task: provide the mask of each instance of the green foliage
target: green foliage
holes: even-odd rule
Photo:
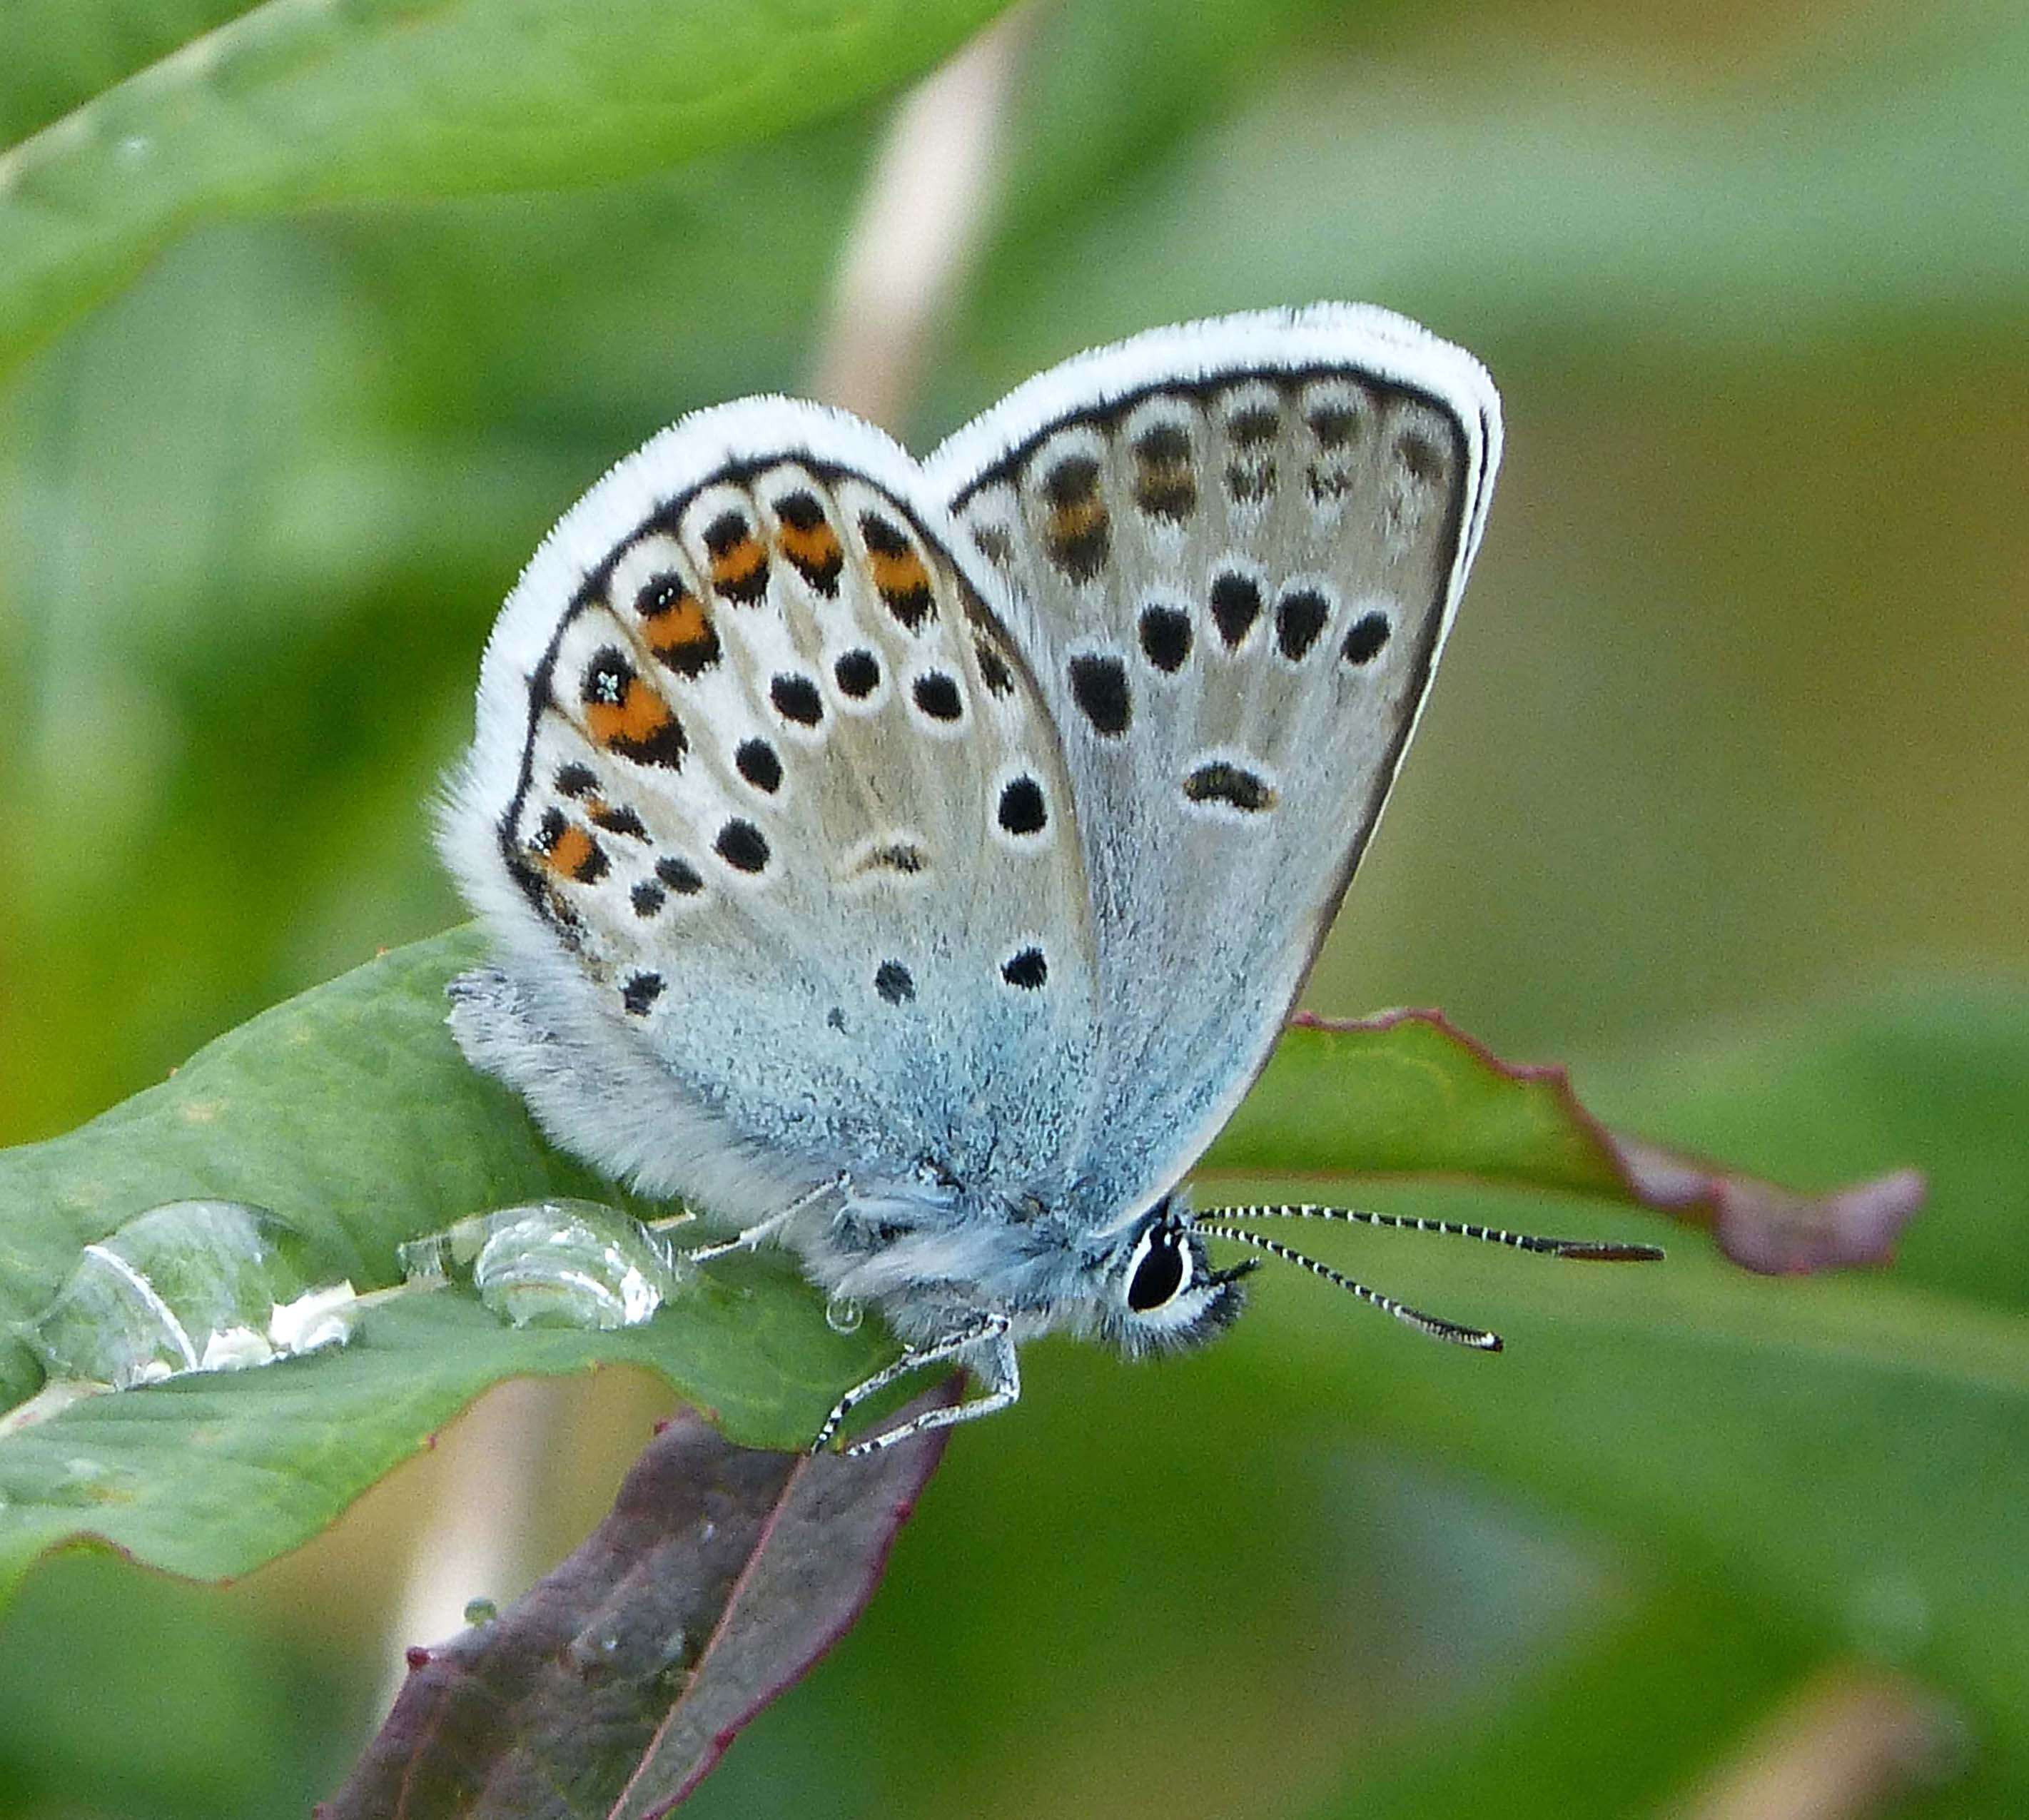
[[[892,85],[932,61],[996,10],[994,0],[856,0],[762,9],[728,0],[614,0],[592,9],[560,0],[365,0],[341,9],[309,0],[265,0],[91,98],[8,154],[0,179],[0,361],[18,354],[86,300],[134,269],[177,229],[206,217],[372,198],[500,191],[629,176],[706,150],[767,136]]]
[[[1503,1787],[1502,1803],[1526,1814],[1639,1813],[1660,1805],[1827,1661],[1892,1666],[1952,1703],[1974,1755],[1940,1812],[2005,1815],[2029,1789],[2029,1646],[2011,1616],[2029,1596],[2029,1570],[2009,1541],[2029,1488],[2029,1330],[1979,1293],[1894,1270],[1788,1281],[1749,1277],[1679,1236],[1662,1267],[1602,1270],[1381,1236],[1332,1247],[1333,1262],[1437,1312],[1498,1326],[1509,1343],[1500,1359],[1420,1344],[1290,1272],[1257,1276],[1250,1310],[1220,1349],[1161,1372],[1125,1373],[1071,1348],[1038,1349],[1021,1421],[994,1448],[953,1453],[937,1488],[953,1532],[1015,1550],[1026,1536],[1065,1538],[1118,1507],[1146,1515],[1002,1589],[970,1583],[963,1556],[896,1581],[822,1694],[836,1720],[900,1696],[886,1653],[910,1656],[912,1674],[976,1686],[1015,1636],[1058,1671],[1024,1696],[1026,1748],[1055,1740],[1089,1801],[1111,1802],[1107,1768],[1142,1743],[1175,1751],[1209,1729],[1207,1813],[1230,1798],[1265,1811],[1368,1817],[1451,1811]],[[1882,999],[1657,1069],[1616,1070],[1603,1102],[1775,1171],[1808,1173],[1853,1118],[1901,1103],[1901,1128],[1859,1148],[1901,1144],[1935,1174],[1934,1201],[1912,1228],[1911,1251],[2017,1234],[2029,1192],[2029,992],[1935,988]],[[1000,1758],[987,1729],[934,1707],[880,1757],[903,1811],[987,1796]],[[1630,1216],[1495,1189],[1304,1182],[1389,1210],[1521,1223],[1584,1235],[1626,1230]],[[1981,1080],[1984,1091],[1913,1121],[1887,1069],[1927,1081]],[[1201,1184],[1200,1199],[1282,1186],[1271,1179]],[[943,1771],[897,1772],[955,1732]],[[747,1812],[736,1786],[701,1798],[703,1813]],[[1096,1709],[1092,1687],[1124,1690]]]
[[[1414,1015],[1332,1029],[1300,1024],[1285,1032],[1263,1077],[1206,1155],[1207,1170],[1460,1176],[1622,1199],[1631,1192],[1602,1132],[1580,1109],[1561,1076],[1512,1071],[1441,1022]]]
[[[332,1659],[262,1624],[243,1599],[135,1571],[110,1556],[74,1554],[46,1565],[10,1605],[0,1644],[0,1796],[8,1813],[137,1814],[157,1820],[216,1820],[217,1815],[302,1812],[304,1793],[334,1782],[351,1752],[337,1725],[304,1725],[306,1713],[363,1725],[371,1696],[353,1662]]]
[[[833,1400],[878,1362],[872,1336],[833,1333],[808,1287],[782,1266],[740,1258],[704,1273],[646,1328],[607,1333],[510,1332],[456,1295],[414,1295],[372,1309],[347,1348],[240,1374],[205,1376],[80,1403],[0,1442],[0,1574],[17,1574],[43,1549],[80,1534],[103,1537],[141,1560],[195,1576],[236,1576],[308,1538],[488,1385],[506,1377],[625,1362],[648,1366],[745,1444],[794,1448],[806,1442]],[[65,1136],[0,1154],[0,1320],[19,1323],[47,1305],[87,1245],[164,1203],[193,1199],[236,1200],[269,1208],[302,1237],[311,1281],[376,1289],[399,1281],[396,1247],[478,1211],[558,1195],[611,1196],[614,1190],[548,1147],[517,1099],[465,1064],[445,1026],[446,986],[484,951],[466,929],[384,955],[217,1040],[166,1081]],[[1508,1074],[1441,1027],[1410,1021],[1373,1030],[1295,1029],[1223,1149],[1255,1166],[1472,1173],[1491,1182],[1549,1183],[1630,1199],[1593,1128],[1560,1087]],[[36,1388],[41,1373],[23,1342],[9,1340],[6,1400],[17,1404]]]
[[[837,1394],[879,1361],[875,1338],[832,1333],[810,1290],[777,1262],[742,1261],[685,1286],[677,1307],[646,1328],[606,1333],[508,1329],[462,1295],[420,1294],[373,1309],[347,1347],[246,1373],[203,1376],[83,1403],[0,1443],[0,1575],[12,1577],[46,1547],[82,1533],[101,1536],[140,1559],[198,1577],[237,1576],[312,1536],[488,1385],[510,1375],[575,1371],[604,1361],[646,1364],[747,1444],[794,1447],[807,1441]],[[0,1309],[18,1321],[47,1301],[87,1244],[152,1206],[194,1197],[239,1199],[269,1207],[302,1232],[329,1282],[347,1277],[362,1290],[399,1281],[394,1247],[474,1211],[558,1195],[612,1195],[612,1191],[544,1146],[517,1101],[466,1067],[443,1027],[446,981],[479,951],[463,932],[388,955],[223,1037],[167,1081],[68,1136],[0,1155],[0,1229],[8,1235]],[[33,1389],[39,1372],[24,1345],[10,1341],[10,1403]]]
[[[1424,314],[1487,356],[1509,400],[1510,459],[1473,595],[1403,788],[1312,989],[1325,1009],[1439,1001],[1508,1052],[1621,1058],[1578,1071],[1588,1102],[1624,1123],[1810,1184],[1916,1162],[1937,1184],[1893,1271],[1799,1284],[1746,1279],[1678,1234],[1667,1266],[1619,1273],[1364,1234],[1334,1236],[1332,1261],[1437,1311],[1501,1327],[1502,1360],[1430,1349],[1291,1274],[1263,1274],[1248,1319],[1204,1355],[1138,1372],[1070,1345],[1035,1350],[1022,1410],[955,1444],[866,1623],[700,1792],[693,1812],[1416,1814],[1496,1802],[1518,1819],[1654,1811],[1828,1661],[1897,1664],[1960,1712],[1967,1773],[1910,1812],[2009,1820],[2029,1804],[2020,1579],[2029,1011],[1990,976],[2023,965],[2021,582],[2025,35],[2018,13],[1982,3],[1701,15],[1546,7],[1075,0],[1036,20],[1000,221],[923,393],[919,444],[1039,365],[1107,335],[1225,305],[1367,296]],[[417,7],[422,43],[516,24],[416,110],[391,9],[24,0],[0,91],[0,137],[61,123],[0,207],[0,325],[17,366],[0,427],[0,1120],[13,1140],[64,1130],[147,1084],[221,1029],[458,914],[428,855],[425,800],[461,739],[487,619],[543,528],[604,465],[688,406],[804,380],[827,276],[881,123],[859,98],[925,67],[987,8],[883,9],[835,64],[808,50],[822,5],[645,9],[632,37],[607,8]],[[0,1812],[296,1814],[332,1784],[333,1674],[358,1701],[379,1671],[399,1484],[280,1571],[202,1598],[104,1561],[38,1569],[0,1632]],[[155,1408],[186,1442],[201,1411],[236,1488],[280,1446],[272,1399],[354,1373],[406,1413],[321,1437],[334,1476],[293,1490],[274,1528],[87,1500],[32,1511],[35,1536],[132,1519],[144,1546],[213,1573],[305,1533],[503,1364],[577,1370],[605,1341],[507,1334],[450,1298],[390,1310],[349,1354],[87,1406],[99,1425]],[[747,1432],[799,1425],[853,1353],[765,1263],[722,1279],[784,1315],[776,1347],[808,1374]],[[1655,1236],[1643,1216],[1575,1203],[1304,1181],[1305,1196]],[[396,1221],[339,1214],[376,1184],[275,1144],[268,1158],[375,1281]],[[110,1202],[0,1222],[6,1280],[43,1288]],[[1299,1092],[1250,1104],[1225,1155],[1252,1171],[1314,1129]],[[789,33],[777,85],[689,105],[766,28]],[[484,1185],[448,1158],[391,1179],[417,1218]],[[576,1434],[559,1474],[613,1482],[642,1436]],[[145,73],[213,25],[239,46],[217,79]],[[1885,998],[1853,983],[1942,953],[1967,974]],[[39,1499],[113,1436],[84,1425],[90,1447],[40,1456]],[[670,1355],[672,1314],[636,1338],[675,1377],[715,1368]],[[603,172],[631,178],[563,194],[477,194]]]

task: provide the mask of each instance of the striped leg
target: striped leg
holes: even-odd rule
[[[1019,1378],[1007,1317],[996,1313],[922,1347],[914,1347],[840,1398],[810,1444],[812,1452],[822,1451],[830,1442],[852,1410],[901,1377],[917,1370],[956,1359],[974,1349],[981,1349],[984,1357],[974,1362],[986,1381],[986,1394],[959,1405],[934,1410],[845,1449],[850,1455],[877,1451],[912,1434],[990,1413],[1008,1406],[1019,1397]]]

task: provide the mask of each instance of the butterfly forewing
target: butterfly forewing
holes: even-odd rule
[[[1432,340],[1405,343],[1394,320],[1329,310],[1156,332],[1041,376],[940,450],[931,473],[1008,592],[1010,616],[1062,735],[1091,875],[1104,1034],[1086,1153],[1074,1169],[1092,1218],[1130,1215],[1181,1175],[1230,1112],[1266,1056],[1379,814],[1422,703],[1483,513],[1499,436],[1491,388],[1471,358]]]
[[[1022,654],[951,554],[950,522],[884,438],[829,413],[773,399],[721,409],[675,432],[723,458],[673,465],[651,445],[581,502],[522,580],[489,652],[479,741],[451,820],[447,847],[480,903],[497,867],[517,888],[522,952],[536,956],[590,1051],[614,1043],[653,1055],[673,1102],[705,1110],[782,1173],[896,1174],[924,1162],[959,1175],[1039,1177],[1067,1150],[1093,1057],[1092,936],[1076,807],[1055,733]],[[486,716],[485,697],[518,691],[524,714]],[[490,861],[466,830],[491,828]]]

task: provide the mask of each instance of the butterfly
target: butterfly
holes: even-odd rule
[[[699,1258],[772,1240],[791,1248],[821,1288],[879,1308],[906,1351],[837,1403],[815,1440],[827,1445],[858,1404],[907,1372],[952,1361],[972,1373],[974,1395],[860,1443],[858,1451],[1014,1403],[1020,1341],[1060,1328],[1139,1354],[1200,1343],[1231,1321],[1258,1253],[1296,1262],[1436,1336],[1494,1350],[1495,1336],[1420,1314],[1235,1221],[1280,1214],[1456,1231],[1568,1257],[1643,1253],[1334,1208],[1239,1208],[1194,1214],[1181,1182],[1262,1068],[1376,824],[1422,710],[1484,527],[1501,447],[1497,395],[1473,357],[1384,310],[1329,303],[1164,327],[1079,356],[1029,381],[919,463],[880,430],[840,411],[781,397],[750,398],[688,415],[608,473],[546,538],[501,611],[482,662],[474,741],[449,791],[440,844],[495,956],[453,984],[452,1031],[470,1061],[516,1088],[558,1143],[651,1196],[677,1196],[741,1227]],[[1215,1268],[1208,1237],[1257,1253]]]

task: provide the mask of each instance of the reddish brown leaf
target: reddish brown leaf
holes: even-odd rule
[[[892,1541],[939,1459],[946,1433],[934,1432],[860,1459],[736,1448],[694,1414],[666,1426],[630,1470],[609,1514],[582,1547],[512,1607],[445,1644],[410,1651],[410,1674],[382,1729],[344,1785],[318,1811],[324,1820],[652,1820],[687,1796],[753,1716],[796,1681],[853,1624],[877,1583]],[[955,1379],[914,1403],[905,1414],[956,1396]]]
[[[1822,1194],[1801,1193],[1608,1128],[1581,1103],[1563,1068],[1507,1063],[1434,1011],[1400,1010],[1347,1021],[1300,1014],[1292,1021],[1259,1083],[1207,1157],[1210,1169],[1445,1176],[1586,1194],[1656,1210],[1712,1230],[1724,1255],[1748,1269],[1766,1273],[1801,1272],[1887,1261],[1901,1229],[1923,1203],[1925,1181],[1908,1169]]]

